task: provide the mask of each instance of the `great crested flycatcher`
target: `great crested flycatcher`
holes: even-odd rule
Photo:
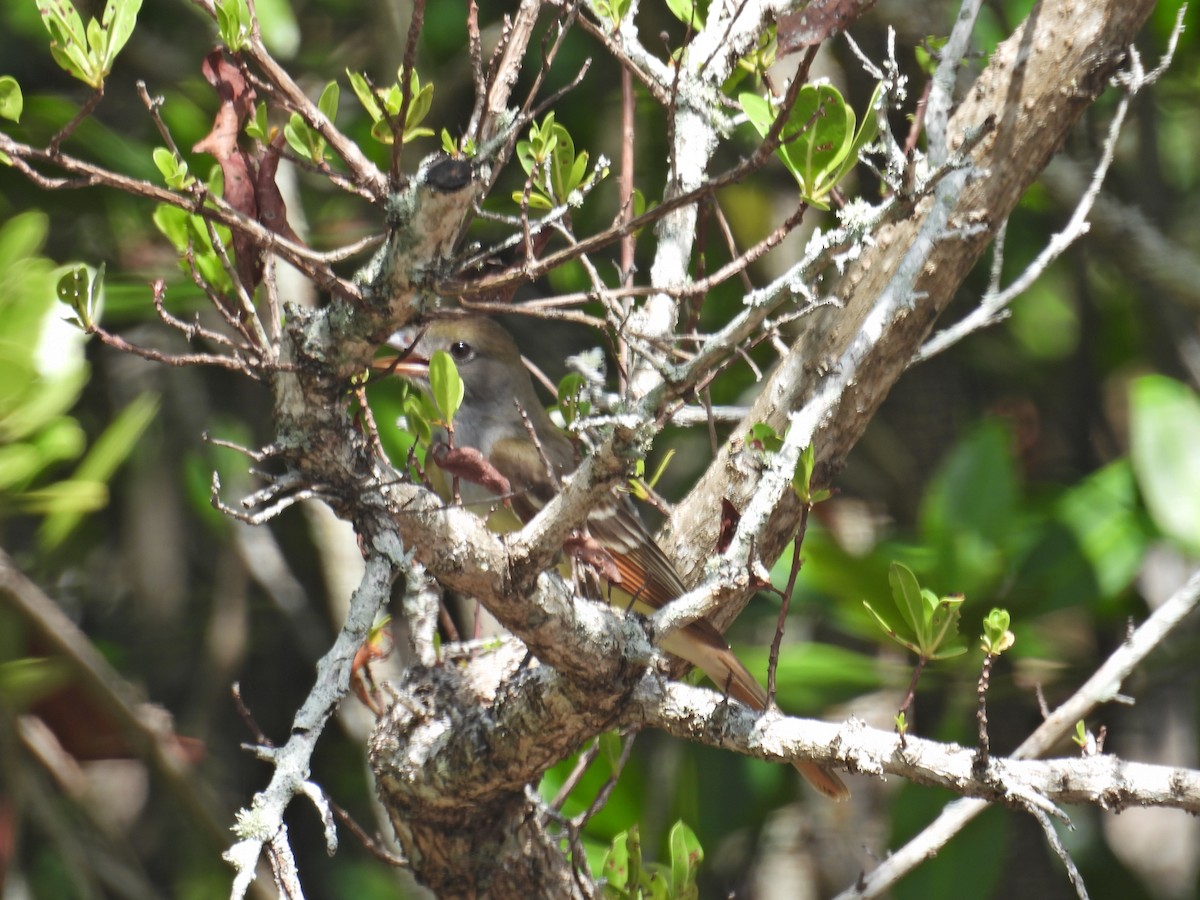
[[[437,350],[445,351],[454,361],[465,390],[462,403],[453,420],[454,447],[476,449],[508,483],[507,509],[498,495],[495,478],[481,478],[487,485],[459,478],[459,490],[465,506],[486,517],[494,531],[514,530],[529,520],[559,491],[559,480],[576,469],[576,449],[543,409],[514,340],[503,328],[488,318],[461,317],[437,320],[429,324],[408,354],[388,368],[427,386],[430,359]],[[645,528],[628,498],[616,494],[598,504],[588,515],[585,531],[612,559],[597,567],[608,584],[607,597],[614,605],[649,613],[687,592],[675,568]],[[662,649],[700,668],[721,689],[756,711],[766,709],[768,694],[734,654],[719,631],[703,618],[668,635],[661,643]],[[795,767],[818,791],[838,801],[849,797],[849,791],[839,777],[820,764],[797,760]],[[537,444],[530,438],[530,426],[538,437]]]

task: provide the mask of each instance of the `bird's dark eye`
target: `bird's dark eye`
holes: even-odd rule
[[[467,360],[473,356],[473,349],[471,345],[464,341],[457,341],[450,345],[449,352],[454,360],[460,362]]]

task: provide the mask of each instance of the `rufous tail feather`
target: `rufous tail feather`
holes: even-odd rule
[[[663,649],[686,660],[699,668],[722,690],[754,710],[761,711],[767,708],[767,692],[728,647],[715,628],[705,622],[696,623],[670,635],[662,643]],[[840,777],[819,763],[798,760],[793,763],[794,768],[817,790],[825,796],[838,801],[849,799],[851,793]]]

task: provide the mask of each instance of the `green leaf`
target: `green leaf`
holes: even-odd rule
[[[671,447],[665,454],[651,477],[648,479],[647,483],[652,489],[658,483],[676,453],[675,449]]]
[[[882,82],[876,86],[869,100],[863,119],[845,156],[834,171],[829,174],[828,178],[831,188],[841,182],[859,162],[859,155],[863,150],[878,134],[878,121],[874,110],[882,91]],[[853,123],[853,112],[848,110],[851,123]]]
[[[127,458],[157,414],[160,400],[158,394],[146,393],[139,396],[125,407],[98,438],[73,474],[70,482],[96,483],[103,487],[113,476],[116,470]],[[91,509],[61,509],[51,514],[43,523],[38,533],[38,540],[43,549],[51,550],[59,546],[79,523],[83,514]]]
[[[93,277],[91,270],[86,265],[78,265],[67,270],[59,279],[56,288],[57,297],[75,312],[79,323],[85,330],[94,326],[100,303],[105,265],[101,264]]]
[[[89,55],[98,70],[103,73],[103,68],[99,63],[105,52],[106,34],[102,30],[100,24],[95,18],[90,18],[86,28],[86,36],[89,49]]]
[[[590,403],[583,399],[583,392],[585,385],[584,377],[575,371],[564,376],[557,386],[557,406],[565,426],[569,426],[579,419],[587,416],[590,412]]]
[[[597,13],[600,17],[608,20],[611,26],[615,30],[629,10],[632,0],[596,0],[594,5]]]
[[[813,504],[814,498],[811,489],[811,480],[815,466],[815,451],[811,443],[801,451],[792,480],[793,488],[802,503]]]
[[[855,131],[856,117],[838,90],[829,84],[803,86],[780,133],[781,144],[775,152],[796,180],[806,201],[820,208],[828,208],[826,197],[857,161],[857,151],[874,137],[875,116],[867,115],[862,129]],[[742,93],[737,98],[751,125],[764,137],[768,134],[777,114],[771,102],[752,93]]]
[[[236,53],[248,44],[252,30],[253,21],[247,0],[217,0],[216,6],[219,33],[222,41],[230,51]]]
[[[547,210],[572,201],[572,195],[586,180],[586,172],[589,155],[584,151],[577,153],[572,137],[565,127],[555,121],[554,113],[547,114],[540,124],[536,122],[531,123],[528,140],[519,141],[516,147],[517,160],[531,180],[528,201],[529,208]],[[512,194],[513,201],[519,205],[525,203],[525,191],[519,191]]]
[[[1192,555],[1200,554],[1200,451],[1200,400],[1190,388],[1165,376],[1149,375],[1135,380],[1130,389],[1131,421],[1131,458],[1138,485],[1155,525]]]
[[[958,634],[958,628],[963,600],[962,595],[952,595],[939,598],[933,591],[921,588],[911,570],[899,562],[892,562],[888,576],[895,605],[912,632],[912,640],[894,630],[884,617],[865,600],[864,606],[891,639],[927,660],[947,659],[965,653],[967,648]]]
[[[85,28],[79,14],[69,0],[36,0],[43,22],[51,37],[51,54],[58,64],[70,74],[97,89],[101,88],[117,55],[127,42],[133,31],[142,0],[109,0],[100,21],[92,17]]]
[[[17,406],[0,410],[0,441],[14,441],[32,437],[39,430],[48,426],[58,417],[63,415],[76,403],[88,377],[87,365],[80,365],[68,374],[49,381],[42,381],[36,385],[36,395]],[[14,380],[9,377],[11,368],[0,361],[0,384],[6,386]]]
[[[702,30],[704,26],[704,13],[693,0],[666,0],[668,8],[673,15],[682,22],[691,26],[694,31]]]
[[[102,86],[104,73],[99,64],[99,59],[89,46],[88,33],[75,7],[67,0],[36,0],[43,24],[51,35],[51,53],[56,62],[68,73],[95,88]]]
[[[0,663],[0,695],[9,706],[20,713],[39,700],[70,682],[72,673],[64,658],[24,657]]]
[[[374,123],[371,130],[372,137],[382,143],[390,145],[395,139],[389,119],[393,121],[399,116],[403,100],[403,95],[397,83],[384,90],[379,88],[372,90],[364,75],[346,70],[355,94]],[[407,143],[418,138],[435,135],[433,130],[420,125],[432,107],[434,87],[432,83],[422,86],[415,68],[411,74],[409,87],[410,93],[409,105],[405,116],[403,141]]]
[[[13,76],[0,76],[0,116],[18,123],[23,110],[23,95],[19,84]]]
[[[402,402],[402,407],[406,425],[408,430],[420,445],[428,447],[432,440],[432,429],[431,420],[437,416],[431,416],[428,404],[420,393],[410,393],[405,396]]]
[[[700,865],[703,860],[703,850],[695,834],[681,819],[675,823],[669,835],[671,883],[670,882],[671,896],[678,897],[694,896],[696,880]]]
[[[444,423],[451,423],[460,407],[464,396],[464,386],[452,358],[444,351],[436,351],[429,362],[429,377],[431,392],[439,414]]]
[[[1010,631],[1011,618],[1007,610],[999,608],[993,608],[983,622],[982,648],[989,656],[997,656],[1012,647],[1015,642],[1015,635]]]
[[[326,146],[324,140],[319,133],[312,129],[298,113],[293,113],[283,130],[285,138],[288,144],[297,155],[318,164],[324,160]]]
[[[16,443],[0,447],[0,491],[19,489],[30,482],[46,466],[43,457],[33,445],[24,443]]]
[[[885,635],[901,646],[916,654],[921,653],[916,644],[900,635],[893,627],[868,601],[864,600],[863,604],[867,611],[875,620]]]
[[[86,40],[83,22],[73,4],[66,0],[37,0],[37,7],[52,35],[56,37],[61,35],[62,41],[85,46]]]
[[[893,562],[889,570],[889,583],[891,587],[894,602],[903,619],[917,638],[918,644],[922,642],[923,635],[927,635],[927,624],[926,603],[919,584],[913,572],[901,563]]]
[[[246,135],[263,143],[269,142],[270,138],[269,122],[266,101],[259,103],[256,107],[254,116],[246,123],[245,130]]]
[[[170,240],[182,257],[190,248],[195,265],[204,280],[218,293],[229,294],[232,290],[232,281],[214,247],[206,225],[202,217],[170,205],[160,204],[152,215],[152,219],[161,232]],[[216,226],[217,234],[225,245],[230,247],[231,237],[229,230],[223,226]],[[181,267],[185,272],[189,271],[185,260],[181,258]]]
[[[765,423],[757,423],[752,425],[747,436],[747,443],[753,448],[767,454],[777,453],[782,448],[783,440],[773,427]]]
[[[141,8],[142,0],[109,0],[104,11],[101,25],[106,35],[103,52],[100,60],[102,70],[106,76],[110,71],[116,56],[125,45],[132,33],[136,24],[137,15]]]
[[[923,649],[926,657],[931,660],[942,660],[952,658],[966,653],[968,648],[958,633],[961,614],[961,607],[965,599],[962,595],[949,595],[939,599],[930,591],[922,591],[931,606],[930,629],[930,640]]]
[[[613,840],[601,864],[600,873],[605,882],[605,897],[628,897],[627,889],[636,883],[636,879],[631,879],[631,871],[628,832],[621,832]]]
[[[545,211],[553,209],[554,204],[541,193],[537,191],[531,191],[528,200],[528,208]],[[519,205],[525,202],[525,196],[523,191],[514,191],[511,196],[512,201]]]
[[[176,190],[182,190],[195,183],[195,179],[190,173],[187,163],[165,147],[156,147],[152,154],[154,163],[159,170],[168,186]]]
[[[336,120],[340,95],[340,89],[336,81],[330,81],[323,90],[318,102],[318,108],[327,119],[332,123]]]
[[[417,72],[414,68],[411,73],[410,84],[410,99],[404,125],[404,142],[407,143],[420,137],[431,136],[435,133],[429,128],[419,126],[432,108],[434,87],[432,83],[421,86]],[[399,103],[395,111],[398,116],[399,110]]]
[[[346,73],[350,81],[351,87],[359,101],[374,123],[380,122],[383,118],[382,109],[367,80],[362,74],[346,69]]]
[[[939,63],[936,55],[948,43],[948,36],[928,35],[914,49],[916,61],[920,69],[928,76],[932,77]]]

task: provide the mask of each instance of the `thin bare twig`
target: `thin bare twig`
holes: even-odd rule
[[[640,66],[629,56],[622,42],[586,16],[580,16],[578,21],[581,28],[601,42],[605,49],[648,90],[653,98],[664,107],[670,103],[669,93],[657,79]]]
[[[198,353],[188,354],[172,354],[130,343],[120,336],[107,331],[94,323],[86,329],[86,333],[95,337],[107,346],[155,362],[174,367],[182,367],[199,365],[216,367],[238,372],[256,380],[261,380],[259,369],[260,363],[249,362],[238,355],[230,356]]]
[[[401,103],[393,133],[393,140],[390,163],[389,180],[393,189],[401,187],[404,181],[401,166],[401,160],[408,113],[412,99],[411,81],[415,66],[417,43],[423,23],[425,8],[425,0],[414,0],[413,7],[403,60],[401,74]]]
[[[103,98],[104,94],[103,84],[93,90],[94,91],[82,105],[76,113],[47,143],[47,150],[53,156],[58,154],[61,144],[71,136],[82,121],[91,115]]]
[[[264,251],[278,255],[312,279],[323,289],[331,291],[351,300],[361,300],[361,290],[352,282],[339,278],[329,266],[326,256],[287,239],[235,210],[221,198],[206,194],[206,202],[188,194],[177,193],[145,181],[127,176],[62,153],[57,154],[16,141],[0,132],[0,152],[8,153],[14,167],[34,183],[49,190],[104,186],[135,196],[176,207],[244,233]],[[32,162],[51,165],[77,178],[57,179],[45,176],[32,167]]]
[[[436,292],[445,295],[479,295],[535,280],[558,266],[608,245],[625,235],[654,223],[669,213],[716,193],[719,189],[742,179],[766,163],[780,143],[780,136],[803,83],[798,77],[793,82],[768,133],[752,155],[724,173],[714,176],[699,187],[665,199],[653,209],[623,222],[619,220],[603,232],[583,238],[575,244],[532,263],[528,262],[493,276],[471,281],[457,280],[443,281],[436,286]]]

